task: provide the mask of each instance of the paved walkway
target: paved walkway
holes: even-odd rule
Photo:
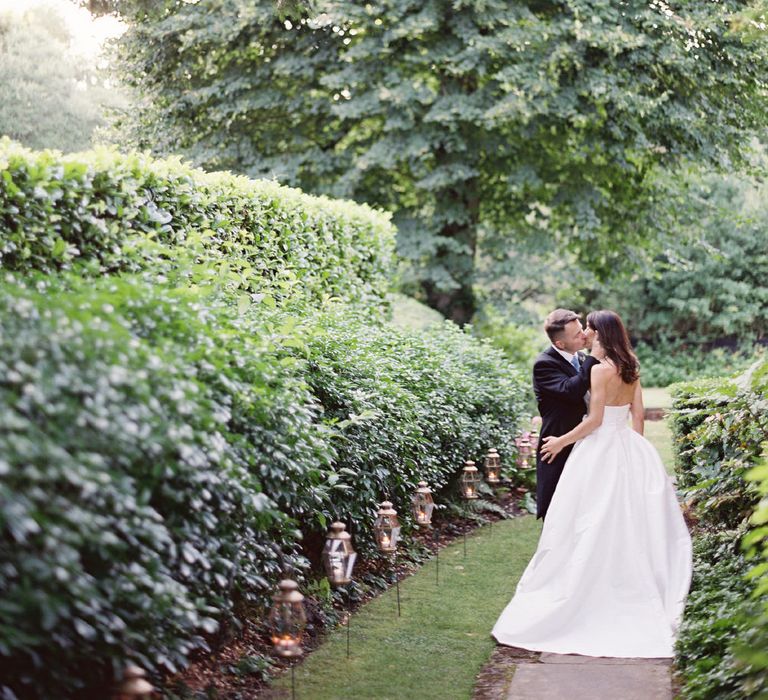
[[[672,700],[671,659],[635,659],[603,658],[530,652],[520,649],[498,646],[478,682],[473,700]]]

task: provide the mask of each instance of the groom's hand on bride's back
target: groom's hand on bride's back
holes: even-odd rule
[[[540,451],[541,460],[547,463],[552,462],[560,451],[562,450],[564,446],[558,437],[554,436],[548,436],[543,439]]]

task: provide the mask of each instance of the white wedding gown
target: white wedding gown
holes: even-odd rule
[[[492,634],[501,644],[539,651],[611,657],[672,657],[675,634],[690,584],[692,565],[691,540],[669,478],[653,445],[628,426],[629,406],[606,406],[602,425],[576,444],[565,466],[546,517],[538,547],[517,586],[516,593],[495,624]]]

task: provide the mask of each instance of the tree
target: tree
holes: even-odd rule
[[[676,202],[678,239],[656,257],[651,272],[628,283],[593,290],[592,305],[620,309],[628,325],[639,339],[652,344],[664,341],[695,343],[712,343],[725,340],[748,344],[768,336],[768,207],[766,198],[768,187],[743,176],[723,176],[696,173],[690,175],[681,182],[669,183],[668,191]]]
[[[474,280],[480,230],[487,255],[503,257],[519,241],[531,240],[568,250],[600,278],[627,260],[626,249],[642,244],[652,236],[656,171],[689,159],[720,167],[739,165],[747,142],[743,132],[763,124],[768,56],[763,42],[744,43],[729,28],[729,14],[746,7],[746,3],[578,0],[509,2],[501,0],[385,0],[370,2],[322,0],[277,12],[268,0],[202,0],[194,4],[121,1],[120,10],[132,26],[122,40],[123,73],[144,98],[130,127],[138,145],[162,151],[181,151],[198,164],[280,179],[303,188],[361,200],[393,210],[399,230],[399,251],[412,262],[429,304],[460,323],[470,320],[476,305]]]
[[[117,103],[114,90],[108,90],[98,76],[96,69],[74,53],[63,19],[52,7],[38,7],[19,15],[10,13],[0,16],[0,132],[33,148],[53,148],[65,151],[81,150],[90,147],[94,130],[104,123],[103,106]]]

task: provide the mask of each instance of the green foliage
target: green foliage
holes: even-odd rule
[[[755,695],[744,691],[745,671],[738,663],[733,650],[734,640],[743,639],[753,624],[754,605],[750,599],[752,586],[744,579],[749,566],[740,550],[739,543],[743,530],[727,530],[699,535],[694,541],[694,568],[691,588],[686,604],[684,620],[679,631],[679,638],[676,649],[676,666],[686,679],[682,695],[687,700],[742,700]]]
[[[256,304],[243,308],[237,296],[210,287],[170,288],[128,276],[82,279],[72,275],[22,277],[7,274],[0,290],[0,311],[3,319],[0,454],[0,598],[3,611],[0,652],[8,669],[2,683],[21,697],[69,697],[109,682],[112,670],[129,658],[157,671],[183,668],[192,652],[206,648],[219,627],[235,623],[240,601],[264,607],[274,581],[287,572],[301,575],[330,519],[342,517],[351,525],[360,551],[372,555],[372,516],[383,495],[392,497],[408,532],[410,495],[418,479],[429,478],[440,500],[453,497],[452,485],[466,456],[478,458],[492,444],[509,455],[525,384],[499,353],[452,326],[417,335],[375,324],[364,314],[333,307],[313,316]],[[307,535],[307,545],[299,550],[299,528]]]
[[[743,131],[762,125],[766,106],[762,80],[768,69],[765,42],[744,43],[729,27],[729,17],[745,8],[743,2],[665,4],[631,0],[620,5],[594,0],[572,0],[558,4],[441,0],[286,4],[278,14],[271,0],[204,0],[194,3],[122,1],[117,6],[131,27],[121,40],[122,73],[143,98],[125,129],[138,144],[162,152],[182,152],[197,164],[278,178],[288,183],[376,204],[394,212],[401,253],[414,263],[430,304],[462,323],[471,319],[475,304],[473,286],[479,229],[484,229],[485,254],[504,257],[517,240],[537,238],[549,249],[575,251],[581,264],[602,277],[633,260],[627,249],[643,244],[660,228],[654,212],[656,170],[690,160],[718,166],[738,164],[747,142]]]
[[[725,377],[744,371],[752,364],[765,356],[765,347],[758,345],[751,347],[746,344],[737,349],[723,348],[709,348],[692,343],[678,342],[660,342],[653,345],[640,341],[635,347],[635,351],[641,364],[641,377],[644,386],[655,387],[666,387],[675,383],[688,381],[691,377],[704,378]]]
[[[762,505],[755,509],[759,491],[751,481],[759,481],[763,472],[753,469],[768,434],[768,362],[762,360],[735,380],[711,379],[674,387],[675,407],[672,424],[676,436],[678,483],[690,497],[689,504],[698,524],[694,540],[694,579],[678,641],[678,663],[683,673],[683,696],[687,698],[741,698],[762,697],[767,666],[765,657],[766,621],[764,614],[766,592],[760,581],[768,566],[761,544],[765,534],[759,530]],[[738,549],[749,518],[757,527],[744,538],[743,547],[753,547],[752,560],[745,559]]]
[[[121,95],[114,85],[107,87],[91,62],[78,55],[63,19],[55,8],[43,5],[26,11],[22,14],[7,12],[0,14],[0,135],[6,135],[33,148],[55,148],[66,152],[90,148],[94,129],[106,123],[104,110],[121,105]]]
[[[394,232],[387,216],[360,205],[314,197],[264,181],[252,181],[225,173],[208,174],[183,165],[177,160],[158,161],[142,155],[123,155],[106,150],[66,157],[50,152],[31,152],[3,139],[0,143],[0,215],[7,223],[0,239],[0,261],[7,270],[56,272],[71,269],[87,277],[148,269],[181,286],[216,283],[242,294],[243,304],[266,295],[277,301],[298,297],[315,303],[331,297],[383,305],[391,274]]]
[[[409,509],[410,497],[420,479],[425,479],[435,491],[456,496],[456,480],[465,459],[480,459],[489,446],[495,446],[508,465],[513,459],[515,433],[527,403],[527,380],[500,353],[449,323],[417,333],[399,332],[388,326],[372,327],[363,319],[332,313],[318,317],[319,328],[309,331],[307,380],[325,409],[325,418],[340,430],[342,437],[336,444],[338,467],[333,477],[333,488],[344,496],[325,517],[353,522],[359,543],[373,547],[369,529],[361,524],[374,518],[377,504],[386,496],[401,513]]]
[[[497,311],[489,305],[484,308],[480,317],[473,322],[473,328],[480,337],[486,338],[496,347],[502,350],[506,356],[517,366],[531,371],[535,357],[548,346],[548,341],[542,329],[517,324],[508,320]]]
[[[761,498],[749,521],[752,527],[743,540],[743,545],[750,556],[750,561],[753,565],[748,575],[754,586],[753,598],[756,602],[756,610],[752,625],[743,638],[743,644],[736,648],[736,653],[740,660],[751,669],[746,686],[750,692],[768,688],[768,459],[764,458],[762,463],[747,473],[746,478],[756,485]]]
[[[492,444],[508,457],[527,384],[497,350],[450,325],[416,333],[384,325],[382,314],[392,261],[392,226],[373,210],[227,174],[205,174],[178,163],[101,151],[74,157],[29,152],[5,140],[0,145],[0,210],[4,223],[0,247],[4,271],[0,286],[0,424],[0,652],[4,670],[0,694],[29,698],[104,695],[115,671],[130,658],[158,675],[181,668],[236,622],[244,610],[263,610],[275,581],[283,575],[308,576],[329,520],[342,517],[349,523],[362,554],[372,555],[372,515],[385,494],[394,501],[408,534],[410,495],[418,479],[430,479],[439,499],[450,500],[464,458],[479,457]],[[243,672],[268,672],[246,664]]]
[[[302,562],[293,551],[295,537],[278,505],[289,503],[296,516],[314,506],[314,495],[305,487],[319,481],[319,470],[333,456],[306,385],[275,363],[268,330],[232,307],[192,292],[176,292],[114,279],[72,283],[73,291],[41,278],[28,286],[5,280],[2,291],[2,468],[0,475],[2,563],[0,579],[3,619],[0,651],[7,661],[3,681],[22,697],[64,697],[110,678],[109,660],[135,659],[147,668],[178,669],[194,650],[207,648],[206,637],[231,620],[237,599],[265,600],[271,580]]]
[[[673,232],[648,270],[636,275],[633,282],[617,282],[613,291],[600,290],[598,304],[612,308],[618,308],[635,335],[647,343],[664,347],[664,341],[697,345],[726,338],[748,345],[768,334],[768,208],[765,204],[768,188],[744,177],[692,174],[666,184],[671,201],[664,205],[675,213],[668,222]],[[765,170],[766,160],[764,156],[754,167]]]

